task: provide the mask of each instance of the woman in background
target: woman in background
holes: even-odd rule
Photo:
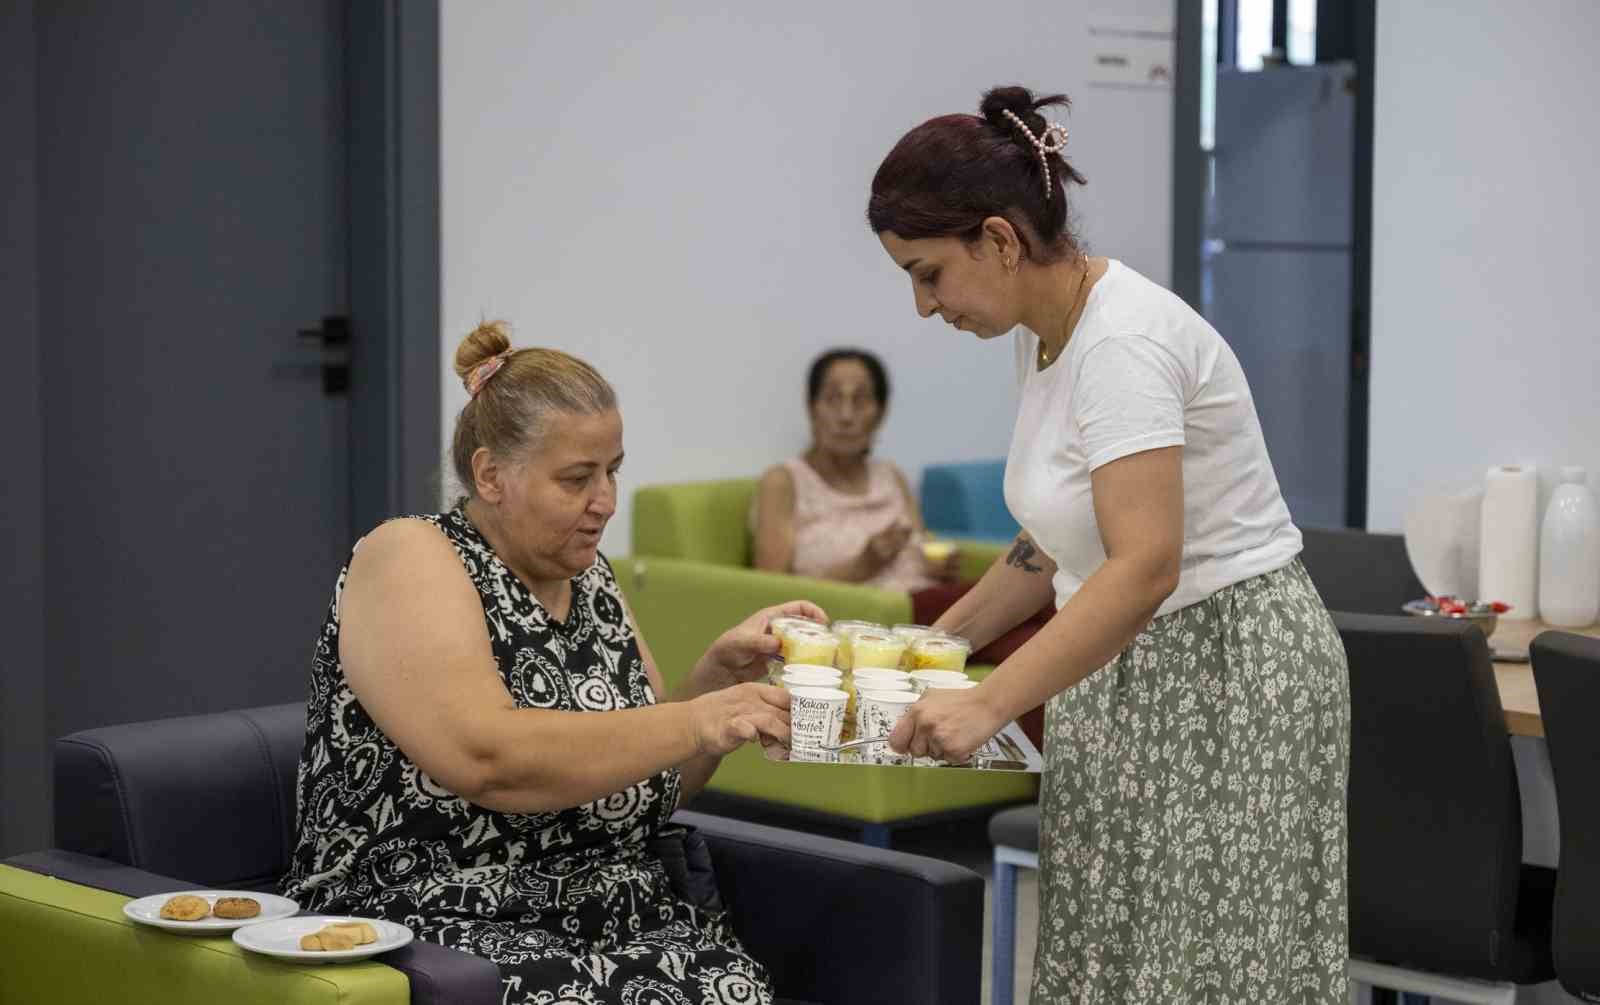
[[[894,463],[870,455],[887,410],[890,387],[885,367],[875,355],[860,349],[835,349],[818,356],[809,369],[806,388],[812,442],[803,453],[765,471],[760,481],[753,514],[756,568],[915,593],[955,579],[959,556],[953,553],[938,562],[925,559],[921,544],[927,533],[905,475]]]

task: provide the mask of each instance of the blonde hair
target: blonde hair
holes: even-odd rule
[[[542,348],[511,349],[509,327],[504,320],[480,323],[458,346],[453,361],[454,371],[466,385],[476,368],[505,353],[505,363],[483,382],[458,415],[452,439],[451,458],[455,475],[468,495],[476,494],[471,458],[481,446],[500,458],[511,458],[541,443],[551,413],[591,415],[617,408],[614,388],[586,362],[558,350]]]

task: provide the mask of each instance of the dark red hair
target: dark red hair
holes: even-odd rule
[[[873,178],[867,216],[874,233],[891,232],[905,240],[933,237],[957,237],[969,243],[979,238],[984,219],[1003,216],[1018,233],[1028,257],[1044,264],[1080,251],[1080,242],[1070,227],[1066,183],[1084,184],[1087,180],[1058,153],[1048,154],[1050,194],[1046,195],[1044,166],[1034,145],[1005,112],[1013,112],[1038,137],[1048,125],[1039,110],[1054,105],[1070,108],[1069,99],[1061,93],[1038,98],[1022,86],[993,87],[981,98],[980,115],[952,114],[929,119],[903,136],[882,162]]]

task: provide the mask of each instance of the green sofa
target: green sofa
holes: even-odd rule
[[[901,592],[751,569],[748,515],[757,485],[754,478],[642,487],[633,496],[632,556],[612,560],[622,588],[669,686],[684,675],[717,635],[761,607],[796,599],[815,601],[833,617],[899,623],[911,621],[911,597]],[[753,745],[727,757],[706,788],[714,799],[752,802],[803,815],[816,815],[860,829],[865,841],[887,847],[893,829],[957,815],[986,815],[997,806],[1035,799],[1038,779],[1031,776],[873,766],[833,766],[768,763]],[[975,579],[1003,552],[1004,544],[962,541],[962,577]],[[991,668],[972,667],[974,677]]]
[[[219,1001],[248,1005],[404,1005],[411,995],[406,974],[376,961],[333,966],[296,966],[248,954],[235,945],[228,934],[176,936],[129,922],[121,910],[130,897],[0,864],[0,943],[1,999],[10,1002],[90,1002],[107,1000],[108,975],[115,975],[116,1001],[204,1005]]]

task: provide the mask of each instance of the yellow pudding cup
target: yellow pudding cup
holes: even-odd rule
[[[806,664],[832,666],[838,645],[838,638],[826,628],[818,625],[805,626],[788,626],[780,637],[780,655],[786,664]]]
[[[873,668],[898,669],[906,648],[905,642],[891,633],[876,631],[863,631],[855,634],[852,639],[852,669]]]
[[[780,653],[768,659],[768,677],[770,683],[777,684],[782,674],[784,664],[790,661],[783,654],[784,641],[791,631],[798,631],[804,633],[821,629],[825,631],[825,627],[809,619],[793,616],[777,616],[769,622],[768,630],[780,642]]]
[[[908,662],[912,670],[927,670],[932,669],[964,672],[972,647],[967,640],[952,636],[934,634],[916,640],[910,647]]]
[[[831,627],[839,641],[834,663],[839,669],[847,671],[853,669],[851,644],[854,634],[863,631],[887,631],[886,627],[878,623],[858,620],[841,620],[833,623]]]
[[[906,651],[902,656],[900,668],[908,671],[916,668],[911,663],[910,655],[912,647],[917,640],[939,633],[930,626],[911,624],[896,624],[891,630],[892,634],[904,641],[907,647]]]

